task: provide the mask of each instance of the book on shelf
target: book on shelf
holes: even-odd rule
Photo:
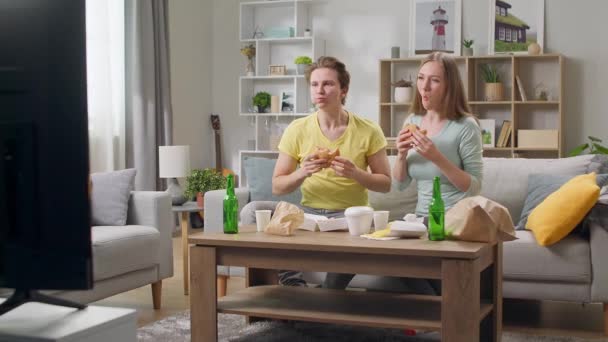
[[[520,96],[522,102],[523,101],[527,101],[527,98],[523,84],[519,76],[517,74],[516,76],[516,81]]]
[[[508,141],[509,128],[511,125],[511,121],[507,120],[504,120],[501,126],[499,137],[497,143],[497,147],[506,147],[506,145]]]
[[[304,222],[297,228],[299,229],[313,231],[319,231],[323,232],[327,231],[340,230],[348,229],[347,223],[345,217],[339,218],[328,218],[324,216],[305,213],[304,216]]]
[[[504,147],[509,147],[511,146],[512,128],[512,123],[510,122],[509,121],[504,144],[503,148]]]

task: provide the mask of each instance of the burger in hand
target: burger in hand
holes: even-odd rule
[[[335,157],[340,155],[340,153],[339,148],[337,148],[333,151],[327,148],[317,146],[316,149],[315,154],[317,154],[318,158],[321,159],[326,159],[327,161],[328,162],[324,165],[324,169],[330,166]]]

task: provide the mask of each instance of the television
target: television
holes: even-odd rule
[[[28,301],[36,301],[82,308],[83,305],[41,294],[38,290],[83,290],[92,288],[92,254],[88,189],[89,160],[88,155],[85,0],[0,0],[0,126],[0,287],[11,288],[15,291],[0,307],[0,315]]]

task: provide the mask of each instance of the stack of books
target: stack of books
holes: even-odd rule
[[[511,145],[512,125],[511,121],[507,120],[504,120],[501,127],[499,136],[496,145],[496,147],[508,147]]]

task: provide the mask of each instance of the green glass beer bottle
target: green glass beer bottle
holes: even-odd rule
[[[440,182],[440,177],[436,176],[433,183],[433,192],[431,201],[428,208],[429,216],[428,239],[434,241],[440,241],[445,239],[444,218],[445,220],[445,208],[443,200],[441,195]]]
[[[225,234],[234,234],[238,233],[238,201],[235,194],[234,183],[234,179],[232,174],[227,175],[227,187],[226,194],[223,201],[223,230]]]

